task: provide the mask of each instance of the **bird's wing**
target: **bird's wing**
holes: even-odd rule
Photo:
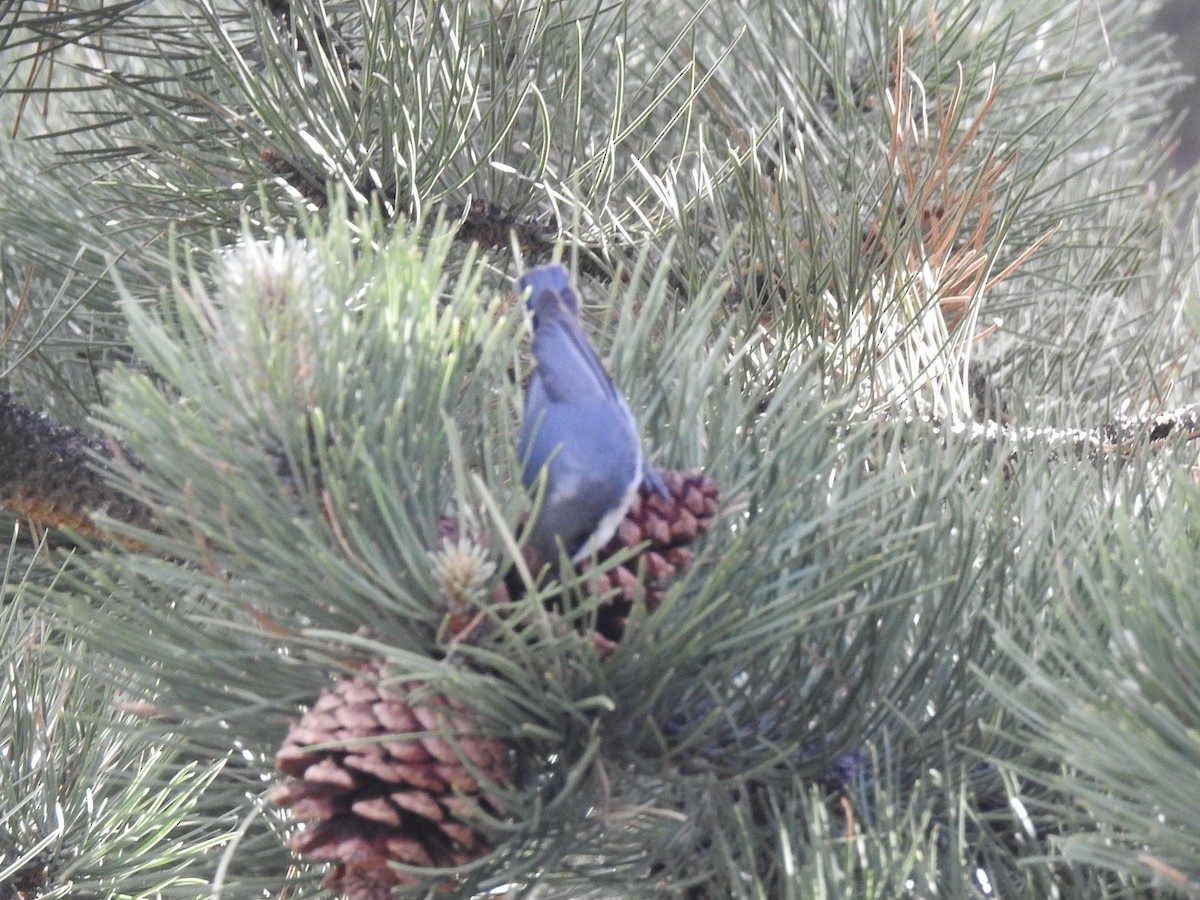
[[[647,491],[655,493],[667,498],[672,497],[671,492],[662,475],[655,467],[644,461],[643,466],[641,487]]]
[[[549,402],[556,403],[603,399],[615,403],[622,403],[620,397],[601,361],[560,295],[550,290],[542,290],[532,298],[535,312],[533,351],[537,364],[537,373],[541,380],[541,389]]]
[[[589,551],[606,542],[627,511],[641,478],[640,448],[636,433],[622,416],[613,417],[612,403],[603,400],[564,405],[550,404],[541,422],[533,426],[526,448],[529,457],[521,476],[526,488],[535,483],[544,463],[549,465],[547,492],[532,531],[540,553],[547,549],[553,557],[554,536],[561,538],[573,558],[586,545]]]
[[[544,419],[548,410],[548,405],[540,374],[536,369],[530,377],[526,389],[523,414],[518,439],[518,451],[523,471],[522,480],[527,488],[531,486],[541,468],[546,462],[553,447],[537,440]]]

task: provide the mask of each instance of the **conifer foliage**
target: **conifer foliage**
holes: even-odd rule
[[[0,17],[0,523],[9,528],[0,591],[0,898],[528,896],[574,898],[1200,897],[1200,625],[1196,610],[1196,246],[1186,176],[1161,175],[1165,100],[1177,79],[1140,3],[908,2],[248,0],[16,3]],[[636,414],[647,458],[667,476],[667,496],[639,496],[608,546],[575,567],[531,557],[526,534],[541,498],[522,489],[516,445],[530,356],[516,276],[553,258],[567,265],[582,302],[580,321]]]

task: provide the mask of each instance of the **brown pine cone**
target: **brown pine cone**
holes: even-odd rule
[[[100,531],[91,516],[101,509],[111,518],[141,527],[150,526],[153,517],[149,508],[113,487],[97,470],[101,460],[113,460],[125,452],[100,438],[54,422],[45,415],[21,404],[6,391],[0,389],[0,506],[37,524],[69,529],[90,537],[112,539],[112,535]],[[142,545],[119,539],[135,549],[143,549]]]
[[[481,736],[469,710],[416,682],[379,686],[385,665],[377,660],[323,692],[310,711],[292,726],[276,758],[277,768],[296,779],[279,785],[272,798],[289,807],[297,818],[314,821],[290,841],[296,853],[337,863],[323,884],[355,900],[388,898],[394,885],[422,882],[420,874],[396,869],[390,862],[419,867],[462,866],[489,851],[491,843],[479,829],[482,816],[504,814],[501,802],[487,793],[490,787],[509,783],[507,750],[498,740]],[[341,746],[315,750],[309,747],[333,742]]]
[[[657,608],[675,575],[695,558],[688,545],[706,533],[715,515],[719,489],[717,483],[700,472],[665,471],[661,474],[672,496],[668,497],[644,492],[637,496],[614,536],[597,556],[601,562],[621,551],[649,542],[643,550],[620,565],[596,577],[594,589],[598,594],[618,587],[620,592],[599,612],[596,628],[596,642],[603,647],[611,647],[622,638],[629,610],[642,597],[648,612]]]
[[[644,544],[642,550],[618,566],[592,578],[589,588],[597,594],[620,589],[599,613],[593,639],[601,648],[611,649],[622,637],[630,609],[641,598],[649,611],[657,608],[676,575],[694,559],[694,553],[688,546],[706,533],[715,517],[719,490],[717,483],[698,470],[660,472],[671,496],[643,492],[637,496],[612,539],[597,554],[598,561],[604,562],[617,553]],[[516,601],[525,595],[526,586],[516,567],[510,567],[502,582],[495,587],[491,595],[492,602]],[[544,565],[531,546],[523,548],[527,568],[536,574]],[[439,532],[443,537],[456,535],[452,521],[446,519],[439,523]],[[555,595],[546,601],[551,608],[557,608],[563,599]]]

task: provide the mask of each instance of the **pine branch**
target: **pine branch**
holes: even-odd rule
[[[1172,79],[1155,47],[1124,45],[1141,12],[1132,0],[1106,0],[1082,13],[1048,4],[725,3],[383,4],[250,0],[244,3],[135,5],[57,30],[43,4],[17,7],[28,30],[0,24],[0,53],[23,53],[0,101],[20,131],[0,166],[4,358],[15,391],[70,422],[69,402],[98,415],[110,442],[62,431],[2,398],[0,451],[44,441],[44,454],[0,462],[6,496],[45,489],[61,519],[85,527],[90,510],[54,490],[93,454],[112,531],[146,538],[82,555],[48,593],[47,609],[139,710],[168,710],[179,747],[229,767],[198,796],[206,827],[144,854],[180,860],[179,881],[242,896],[313,890],[321,875],[287,854],[295,824],[262,797],[290,722],[363,661],[395,674],[394,712],[435,696],[508,754],[505,782],[479,791],[490,849],[453,875],[417,866],[423,883],[486,892],[511,883],[557,896],[894,897],[903,893],[1094,898],[1137,892],[1154,872],[1188,885],[1187,796],[1170,778],[1192,769],[1187,679],[1172,671],[1173,631],[1136,622],[1147,561],[1195,559],[1186,471],[1138,450],[1195,436],[1196,409],[1155,391],[1166,382],[1188,399],[1197,388],[1182,300],[1193,295],[1194,247],[1170,239],[1176,186],[1146,190],[1155,154],[1131,151],[1130,135],[1158,127],[1158,99]],[[543,256],[556,240],[578,255],[585,322],[640,417],[656,465],[702,469],[723,488],[720,514],[694,528],[677,505],[630,523],[613,557],[553,588],[524,582],[505,596],[499,573],[519,565],[523,514],[512,443],[524,356],[508,292],[521,255]],[[363,717],[351,698],[350,735],[319,729],[304,742],[303,801],[358,816],[372,854],[377,834],[429,836],[435,853],[394,858],[458,862],[458,798],[434,785],[391,799],[392,780],[356,783],[361,766],[390,760],[388,776],[474,778],[447,731]],[[1006,415],[986,386],[971,395],[975,349],[1004,362],[1019,422],[1106,422],[1077,432],[954,422]],[[1123,660],[1152,700],[1072,717],[1098,697],[1127,698],[1107,652],[1132,627],[1159,640],[1154,655]],[[1160,728],[1170,764],[1147,766],[1103,747],[1109,721]],[[1096,739],[1087,779],[1060,779],[1080,733]],[[233,816],[244,826],[214,871],[210,844]],[[1180,570],[1154,591],[1186,595],[1195,573]],[[403,214],[448,220],[441,230],[396,225]],[[1120,479],[1070,461],[1121,459]],[[1104,613],[1102,626],[1072,633],[1064,618]],[[1162,416],[1109,422],[1113,409],[1158,409]],[[1053,728],[1035,748],[1014,721]],[[124,520],[103,489],[136,505]],[[1161,530],[1162,546],[1119,537]]]
[[[104,462],[119,454],[126,465],[136,470],[141,465],[126,452],[101,439],[53,422],[43,413],[33,411],[16,402],[8,392],[0,393],[0,506],[41,526],[64,528],[91,537],[112,540],[114,536],[97,528],[91,517],[96,512],[134,527],[145,527],[153,521],[151,510],[110,483],[104,476]],[[1048,460],[1089,461],[1126,456],[1141,446],[1155,445],[1174,437],[1189,441],[1200,436],[1200,406],[1191,406],[1142,417],[1118,419],[1089,429],[1061,429],[1050,427],[1008,427],[993,422],[952,425],[930,417],[908,417],[904,426],[919,425],[948,441],[985,445],[991,454],[1005,449],[1011,461],[1038,448],[1047,448]],[[646,525],[631,519],[633,534],[640,534]],[[623,546],[636,546],[641,538],[622,539]],[[523,588],[513,585],[509,593],[523,594]],[[631,571],[636,568],[635,561],[628,562]]]
[[[1195,769],[1200,757],[1196,736],[1200,721],[1195,679],[1200,661],[1200,634],[1194,590],[1198,575],[1193,533],[1198,498],[1188,483],[1171,484],[1150,528],[1137,526],[1138,510],[1122,506],[1110,511],[1119,524],[1092,550],[1099,564],[1077,573],[1061,572],[1054,589],[1072,602],[1054,611],[1041,638],[1032,644],[1016,630],[1004,629],[999,646],[1021,666],[1007,678],[986,677],[991,687],[1018,719],[1008,729],[1010,738],[1049,758],[1064,759],[1062,767],[1026,766],[1014,760],[1013,771],[1048,790],[1031,808],[1071,824],[1057,848],[1065,859],[1109,870],[1135,872],[1176,896],[1200,895],[1200,866],[1196,851],[1200,830],[1194,813],[1200,792],[1178,773]]]
[[[985,447],[988,453],[1006,453],[1011,461],[1041,451],[1048,461],[1082,461],[1097,462],[1107,458],[1123,459],[1141,448],[1159,445],[1168,440],[1190,441],[1200,437],[1200,404],[1145,416],[1121,418],[1089,428],[1068,429],[1030,426],[1014,427],[992,422],[972,422],[953,424],[931,417],[906,417],[903,426],[921,425],[947,442]],[[887,421],[889,429],[896,425]]]
[[[173,737],[120,710],[122,691],[112,683],[113,672],[99,663],[90,646],[64,634],[54,623],[55,584],[38,584],[45,561],[34,558],[22,572],[11,546],[0,572],[0,734],[0,895],[7,900],[41,897],[195,896],[179,872],[202,861],[212,847],[230,838],[228,817],[207,817],[202,796],[226,767],[224,756],[190,760],[173,747]],[[49,566],[55,579],[63,577],[66,566]]]

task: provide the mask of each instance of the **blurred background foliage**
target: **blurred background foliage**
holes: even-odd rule
[[[0,716],[0,897],[317,897],[325,865],[290,854],[295,819],[269,801],[287,729],[339,675],[381,658],[397,682],[423,684],[472,712],[483,734],[505,746],[512,779],[483,788],[501,810],[484,853],[455,875],[422,872],[408,891],[548,897],[1145,897],[1200,894],[1200,762],[1194,513],[1197,257],[1192,174],[1170,170],[1171,96],[1184,82],[1146,3],[655,2],[20,2],[0,13],[0,384],[27,405],[105,439],[108,483],[152,512],[149,525],[95,513],[110,542],[71,541],[10,514],[0,631],[5,678]],[[601,599],[580,578],[557,607],[538,589],[494,603],[528,510],[513,447],[528,356],[511,278],[554,257],[570,264],[583,297],[585,323],[638,416],[655,464],[703,471],[721,486],[721,511],[693,561],[607,654],[589,638]],[[469,638],[446,627],[457,610],[437,558],[447,521],[483,555]]]

